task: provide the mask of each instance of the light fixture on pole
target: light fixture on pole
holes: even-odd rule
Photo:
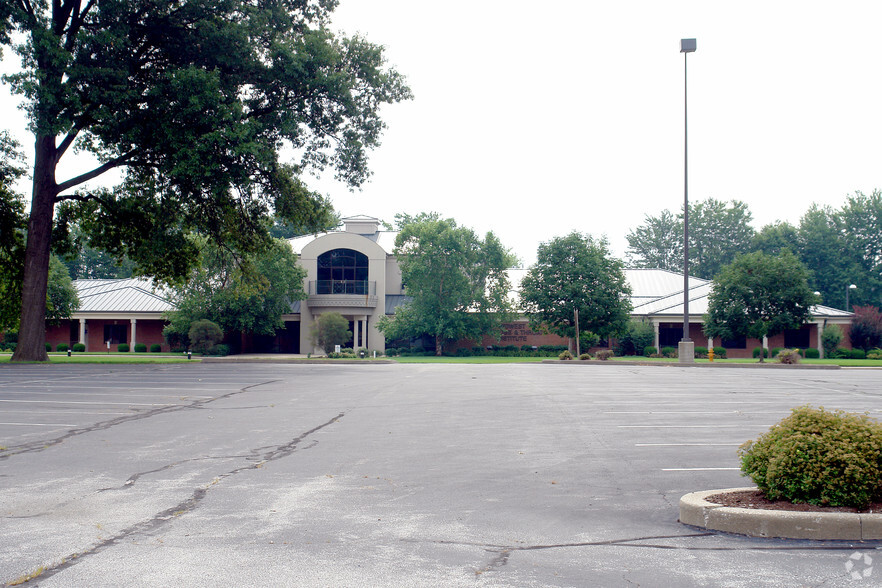
[[[851,312],[849,300],[850,296],[850,291],[858,288],[855,284],[851,284],[847,287],[846,292],[846,302],[845,309],[847,312]]]
[[[694,344],[689,336],[689,248],[688,217],[689,213],[688,204],[688,127],[687,122],[688,106],[687,65],[687,54],[696,51],[696,39],[681,39],[680,46],[680,52],[684,54],[684,289],[683,337],[680,342],[678,355],[680,363],[694,363]]]

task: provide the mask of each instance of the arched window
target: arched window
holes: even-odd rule
[[[317,278],[317,294],[368,294],[368,259],[366,255],[357,251],[349,249],[336,249],[323,253],[318,257]]]

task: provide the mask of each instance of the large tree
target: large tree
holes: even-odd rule
[[[841,230],[841,224],[838,211],[828,206],[820,206],[813,204],[801,218],[798,231],[798,245],[797,252],[803,264],[812,269],[813,276],[810,280],[810,286],[821,293],[821,299],[825,305],[845,309],[846,291],[849,285],[859,278],[860,271],[855,255],[851,253]]]
[[[308,226],[326,215],[327,204],[298,179],[303,169],[333,167],[342,181],[357,187],[367,178],[366,152],[377,145],[384,126],[379,116],[381,105],[409,97],[409,91],[399,74],[385,65],[381,48],[362,39],[336,36],[327,29],[336,0],[182,0],[175,2],[135,0],[6,0],[0,4],[0,44],[13,47],[22,59],[22,71],[4,78],[23,99],[35,140],[33,181],[22,287],[21,332],[13,360],[47,360],[43,344],[46,290],[54,208],[66,199],[81,203],[93,246],[134,260],[137,272],[172,280],[188,273],[195,248],[189,237],[196,231],[245,253],[270,246],[265,219],[273,212],[291,222]],[[97,166],[69,179],[56,180],[58,164],[74,147],[90,152],[98,158]],[[75,193],[74,189],[112,169],[121,169],[126,179],[115,189]],[[295,165],[284,165],[278,153],[287,147],[300,158]]]
[[[537,262],[529,268],[520,285],[520,304],[528,316],[533,330],[547,331],[572,339],[576,337],[575,310],[579,311],[579,332],[589,331],[604,338],[626,332],[631,310],[629,299],[630,288],[624,275],[623,263],[611,256],[607,241],[572,231],[569,235],[540,244],[537,254]]]
[[[767,255],[761,252],[739,255],[733,262],[722,269],[714,280],[709,300],[708,314],[705,318],[704,332],[711,337],[733,338],[745,336],[761,340],[765,336],[773,336],[787,329],[797,329],[811,318],[810,308],[818,302],[808,283],[809,273],[805,266],[786,248],[776,256]],[[761,352],[760,361],[764,358]]]
[[[737,254],[749,251],[754,232],[750,224],[752,216],[746,204],[735,199],[730,202],[709,198],[689,205],[689,242],[690,274],[705,279],[712,279],[722,266],[732,261]],[[627,253],[629,263],[634,267],[648,267],[683,272],[683,218],[682,209],[676,217],[666,209],[657,217],[646,215],[643,224],[626,235],[629,245]]]
[[[855,270],[840,286],[842,293],[853,282],[858,288],[851,292],[850,304],[870,304],[879,305],[882,300],[882,191],[874,190],[871,194],[867,195],[859,191],[852,195],[848,196],[837,217],[839,231],[846,246],[846,250]]]
[[[24,198],[14,190],[14,183],[26,173],[21,163],[22,157],[16,142],[3,130],[0,134],[0,331],[17,330],[21,307],[21,282],[23,271],[24,237],[26,222]]]
[[[403,215],[396,216],[400,230],[396,238],[395,252],[401,271],[405,292],[412,299],[397,309],[394,316],[381,318],[377,326],[388,339],[429,335],[435,338],[437,355],[441,355],[446,341],[461,339],[479,339],[485,335],[495,335],[500,332],[502,323],[511,318],[513,304],[509,297],[510,284],[506,270],[516,263],[516,259],[491,231],[482,239],[470,228],[458,226],[454,219],[442,219],[438,213],[424,213],[415,216]]]

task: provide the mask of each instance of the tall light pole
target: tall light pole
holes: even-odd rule
[[[846,292],[846,306],[845,310],[848,312],[851,312],[849,301],[850,295],[850,291],[855,289],[858,287],[854,284],[851,284],[847,287]]]
[[[689,245],[688,220],[689,216],[688,201],[688,130],[687,119],[688,109],[687,60],[688,53],[695,52],[696,48],[696,39],[681,39],[680,46],[680,52],[684,54],[684,299],[683,336],[679,344],[678,357],[680,363],[694,363],[694,344],[689,336]]]

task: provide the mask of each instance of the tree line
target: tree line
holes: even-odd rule
[[[710,280],[715,278],[723,267],[733,262],[737,255],[758,252],[775,255],[788,248],[810,271],[808,279],[810,287],[820,293],[820,303],[845,310],[847,290],[850,305],[879,304],[882,299],[882,191],[877,189],[868,195],[859,191],[846,197],[840,208],[812,204],[797,224],[778,222],[766,225],[757,231],[751,227],[752,214],[745,203],[735,200],[727,202],[711,198],[689,205],[690,275]],[[628,233],[627,263],[632,267],[656,268],[683,272],[683,215],[666,210],[655,216],[646,215],[643,223]]]

